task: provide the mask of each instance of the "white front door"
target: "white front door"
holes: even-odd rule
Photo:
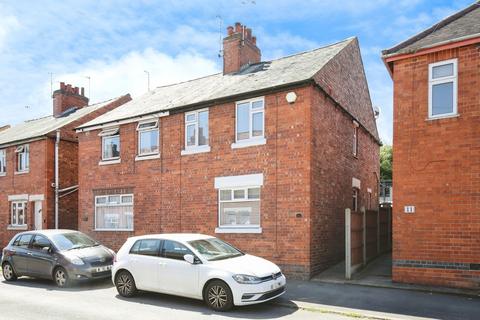
[[[42,205],[42,201],[35,201],[34,205],[35,219],[35,229],[37,230],[41,230],[43,227],[43,222]]]

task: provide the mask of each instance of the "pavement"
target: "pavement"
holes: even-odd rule
[[[67,289],[59,289],[50,281],[25,278],[21,278],[15,282],[6,282],[0,276],[0,319],[16,320],[45,319],[51,320],[76,319],[94,319],[98,320],[115,319],[169,319],[190,320],[211,318],[216,319],[273,319],[280,318],[290,320],[317,320],[388,319],[429,319],[462,320],[479,319],[480,311],[480,298],[456,295],[427,293],[407,290],[343,284],[334,284],[311,281],[288,281],[287,293],[281,297],[268,303],[245,307],[238,307],[227,313],[216,313],[207,308],[201,301],[153,293],[142,293],[133,298],[127,299],[120,297],[109,280],[84,283]]]

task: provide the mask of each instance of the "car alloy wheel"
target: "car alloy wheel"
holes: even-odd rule
[[[121,296],[125,297],[129,297],[133,296],[136,292],[136,287],[135,282],[132,275],[128,272],[126,271],[122,271],[117,275],[115,283],[118,292]]]
[[[214,310],[219,311],[225,311],[230,310],[233,306],[233,297],[231,293],[230,289],[227,284],[222,281],[212,281],[208,286],[206,290],[206,295],[205,299],[208,306]]]
[[[69,286],[68,285],[68,276],[64,268],[60,267],[59,267],[55,270],[54,275],[54,280],[57,286],[61,288]]]
[[[16,280],[17,277],[16,276],[12,266],[8,263],[5,263],[3,266],[3,275],[6,281],[12,281]]]

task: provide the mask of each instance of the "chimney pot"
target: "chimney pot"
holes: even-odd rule
[[[234,28],[232,26],[228,26],[227,29],[227,35],[230,36],[234,33]]]
[[[81,95],[84,96],[85,96],[84,91],[84,87],[81,87]]]
[[[252,29],[250,28],[246,28],[246,38],[249,40],[251,40],[252,34]]]
[[[241,33],[242,31],[242,26],[240,22],[236,22],[235,25],[235,32],[237,33]]]
[[[65,83],[64,82],[60,82],[60,90],[65,90]]]
[[[251,38],[253,44],[256,45],[256,38],[257,40],[256,36],[253,36],[252,39]]]
[[[79,87],[75,87],[74,90],[75,94],[77,94],[78,96],[79,92]]]

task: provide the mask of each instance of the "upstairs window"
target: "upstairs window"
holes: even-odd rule
[[[209,122],[208,109],[204,109],[191,112],[185,113],[185,150],[209,145]]]
[[[115,160],[120,158],[120,143],[119,128],[114,128],[110,129],[106,129],[99,134],[102,138],[102,160],[106,161],[111,160]]]
[[[249,140],[262,139],[264,138],[264,99],[262,98],[247,101],[237,102],[236,107],[236,141],[240,142]]]
[[[28,144],[26,145],[18,146],[15,151],[17,160],[17,172],[28,172],[29,170],[29,146]]]
[[[6,150],[4,149],[2,150],[0,150],[0,175],[5,174],[6,172]]]
[[[138,139],[138,156],[154,155],[159,153],[159,129],[158,120],[153,120],[155,121],[141,122],[137,125]]]
[[[457,59],[454,59],[431,64],[429,66],[429,118],[435,118],[456,115],[457,113]]]

